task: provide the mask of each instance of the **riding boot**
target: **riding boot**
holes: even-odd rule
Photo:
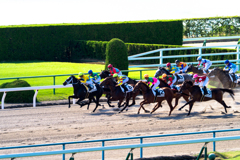
[[[90,83],[88,86],[89,88],[89,93],[93,88],[93,87]]]
[[[236,80],[235,74],[234,73],[230,73],[231,77],[232,75],[233,81],[234,83]]]
[[[208,94],[208,92],[206,86],[203,87],[204,93],[204,95]]]
[[[128,90],[125,84],[122,84],[124,85],[120,85],[124,88],[124,92],[125,94]]]

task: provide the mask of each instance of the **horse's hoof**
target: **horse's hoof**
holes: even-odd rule
[[[128,109],[125,110],[128,111]]]
[[[180,111],[181,111],[181,108],[177,109]]]
[[[150,113],[150,111],[146,110],[145,109],[145,113]]]
[[[226,108],[231,108],[231,106],[227,106]]]

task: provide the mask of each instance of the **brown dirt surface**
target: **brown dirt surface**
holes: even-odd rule
[[[94,104],[90,105],[90,110],[87,110],[86,107],[81,108],[77,105],[72,105],[71,109],[64,105],[43,106],[39,107],[12,108],[0,110],[0,147],[18,146],[27,145],[64,142],[102,139],[141,136],[189,132],[239,128],[240,124],[239,101],[240,93],[236,94],[234,102],[229,95],[225,92],[224,97],[226,104],[231,106],[227,114],[223,113],[224,109],[218,102],[212,101],[197,103],[194,106],[190,116],[187,116],[186,107],[181,112],[177,109],[186,103],[181,99],[179,104],[170,117],[168,116],[169,108],[166,102],[153,114],[145,113],[142,109],[140,114],[136,114],[141,100],[137,100],[137,104],[126,111],[118,115],[118,108],[109,108],[105,102],[101,102],[105,107],[100,106],[94,114],[92,111],[95,106]],[[194,155],[198,153],[203,145],[202,142],[198,144],[192,144],[157,147],[144,148],[143,153],[144,157],[150,157],[176,155]],[[144,139],[143,143],[204,138],[212,138],[212,134],[165,137],[159,138]],[[5,150],[0,150],[0,154],[6,154],[44,151],[61,150],[63,146],[53,146],[51,147],[45,147]],[[220,152],[234,150],[240,150],[240,141],[230,141],[216,142],[216,150]],[[105,156],[107,160],[113,159],[116,160],[125,159],[130,149],[119,150],[106,151]],[[101,159],[101,152],[88,152],[86,153],[77,153],[74,159],[89,159],[94,160]],[[93,143],[89,144],[76,144],[66,145],[66,149],[72,149],[88,147],[99,147],[102,143]],[[135,140],[130,140],[106,142],[105,146],[125,144],[139,144],[139,139]],[[39,159],[50,160],[61,159],[63,155],[56,155],[54,156],[46,156],[27,158],[17,158],[20,159]],[[217,133],[215,137],[226,136],[239,135],[240,131],[233,132]],[[135,158],[139,158],[139,148],[133,151]],[[151,110],[155,104],[146,105],[146,109]],[[208,143],[208,151],[212,151],[212,143]],[[71,155],[67,154],[65,159],[69,159]]]

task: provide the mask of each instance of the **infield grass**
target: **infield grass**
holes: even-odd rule
[[[86,63],[79,63],[61,62],[57,62],[35,61],[24,61],[26,62],[20,61],[22,62],[8,62],[0,64],[0,78],[22,77],[37,76],[53,75],[72,74],[76,74],[80,72],[87,73],[91,68],[95,72],[99,72],[104,69],[104,64]],[[68,96],[73,94],[73,88],[65,88],[63,89],[55,89],[55,96],[52,89],[40,90],[37,97],[38,101],[49,101],[54,100],[67,99]],[[45,77],[41,78],[28,78],[22,79],[27,81],[31,86],[42,86],[53,85],[53,77]],[[61,85],[69,76],[61,76],[55,78],[55,85]],[[128,77],[135,79],[140,79],[140,71],[130,72]],[[151,71],[143,71],[142,75],[147,74],[150,76],[154,76],[155,70]],[[0,80],[0,84],[7,82],[11,82],[15,80],[14,79],[8,80]],[[134,68],[129,70],[135,70],[142,69],[144,68]]]

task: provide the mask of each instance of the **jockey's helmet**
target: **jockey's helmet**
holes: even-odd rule
[[[181,61],[177,60],[176,59],[175,63],[179,63]]]
[[[119,75],[115,73],[113,76],[113,78],[119,77],[117,76]]]
[[[193,78],[197,78],[198,76],[199,75],[195,74],[194,73]]]
[[[79,77],[84,75],[83,74],[82,72],[81,72],[80,71],[78,75]]]
[[[197,61],[201,61],[202,59],[202,57],[200,55],[197,59]]]
[[[162,76],[162,78],[166,78],[167,76],[167,74],[165,72]]]
[[[109,63],[108,68],[112,68],[113,67],[111,63],[110,65]]]
[[[92,74],[93,72],[94,71],[90,70],[89,69],[88,74]]]
[[[169,62],[165,65],[168,67],[172,66],[171,65],[171,63]]]
[[[225,62],[223,63],[228,64],[229,62],[229,60],[225,60]]]
[[[146,74],[145,73],[144,78],[149,78],[149,76],[150,75]]]

